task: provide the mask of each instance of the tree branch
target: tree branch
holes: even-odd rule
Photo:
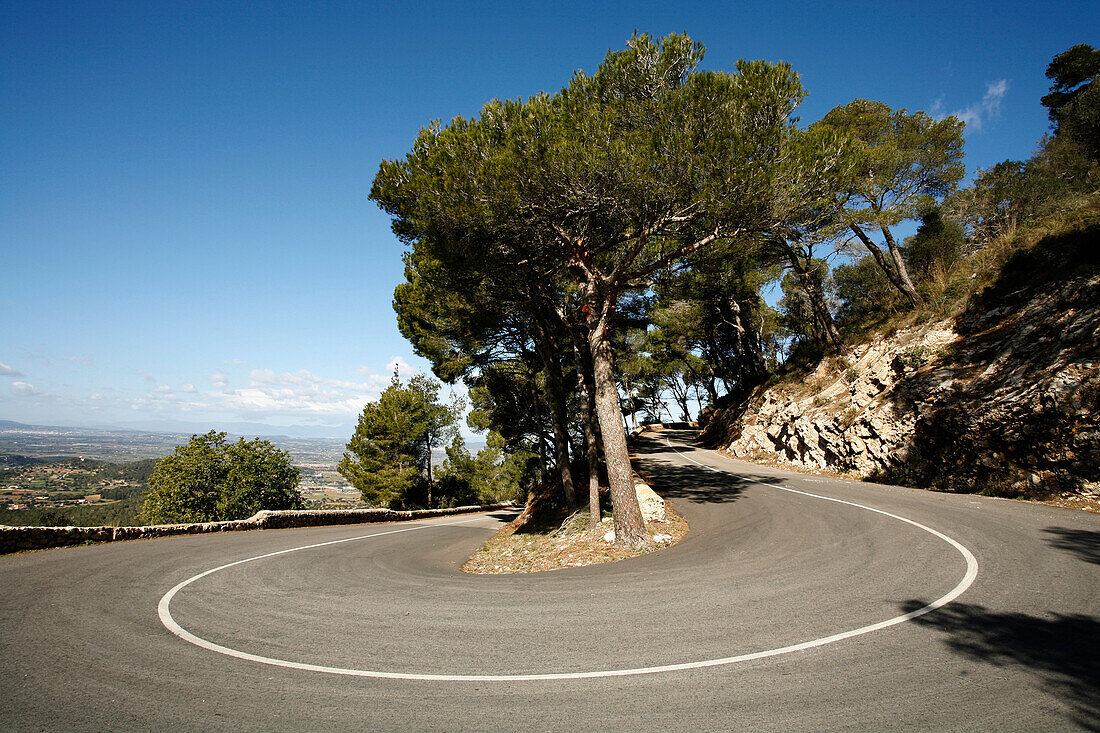
[[[619,281],[629,281],[646,277],[668,266],[674,261],[695,250],[704,247],[725,236],[735,236],[741,232],[740,228],[728,234],[723,234],[719,227],[715,227],[714,231],[702,238],[690,244],[679,246],[646,267],[627,273],[621,277]]]

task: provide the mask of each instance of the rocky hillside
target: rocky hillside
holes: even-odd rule
[[[954,319],[924,324],[853,348],[841,356],[825,360],[800,383],[778,384],[758,389],[746,403],[713,416],[705,434],[712,442],[725,446],[734,456],[851,473],[868,479],[959,492],[976,492],[1019,497],[1100,495],[1100,225],[1043,240],[1034,247],[1017,253],[1005,266],[997,283],[972,299],[968,308]]]

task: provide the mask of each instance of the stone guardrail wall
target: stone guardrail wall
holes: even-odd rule
[[[106,542],[180,535],[235,531],[403,521],[509,508],[514,508],[512,502],[485,505],[458,507],[443,509],[401,511],[386,509],[311,510],[260,511],[248,519],[212,522],[146,526],[115,527],[107,526],[86,527],[0,526],[0,554],[67,546],[96,542]]]
[[[696,421],[690,422],[651,423],[640,424],[629,433],[629,438],[635,438],[640,435],[665,429],[697,429],[700,424]]]

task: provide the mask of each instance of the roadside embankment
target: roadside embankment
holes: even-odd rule
[[[955,317],[876,337],[820,364],[802,380],[761,386],[746,403],[712,414],[705,437],[735,457],[803,468],[844,472],[876,481],[965,493],[978,492],[1008,497],[1037,499],[1095,511],[1100,493],[1100,255],[1100,226],[1047,238],[1013,256],[991,287],[972,298],[966,309]]]
[[[100,526],[96,527],[0,526],[0,554],[92,543],[140,539],[180,535],[252,530],[403,521],[493,510],[513,507],[512,502],[441,509],[400,511],[387,509],[309,510],[261,511],[247,519],[215,522],[123,527]]]

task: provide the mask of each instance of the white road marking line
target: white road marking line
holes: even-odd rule
[[[175,622],[170,612],[170,602],[178,592],[191,583],[221,570],[252,561],[299,551],[402,532],[467,523],[471,521],[420,526],[304,546],[270,553],[226,564],[199,574],[180,583],[162,597],[158,606],[159,619],[167,629],[180,638],[202,648],[242,660],[298,670],[357,677],[420,681],[469,682],[504,682],[569,680],[631,676],[700,669],[756,660],[812,649],[884,629],[906,622],[935,610],[957,599],[972,585],[978,574],[978,562],[974,555],[960,543],[938,531],[907,518],[860,504],[753,480],[746,479],[758,484],[788,492],[865,509],[909,524],[942,539],[956,549],[965,559],[967,568],[963,579],[947,594],[914,611],[863,627],[800,643],[773,649],[708,660],[639,668],[562,673],[518,674],[439,674],[391,672],[334,667],[289,661],[244,652],[213,643],[192,634]],[[723,472],[693,459],[673,448],[676,453],[691,462],[718,473]]]

